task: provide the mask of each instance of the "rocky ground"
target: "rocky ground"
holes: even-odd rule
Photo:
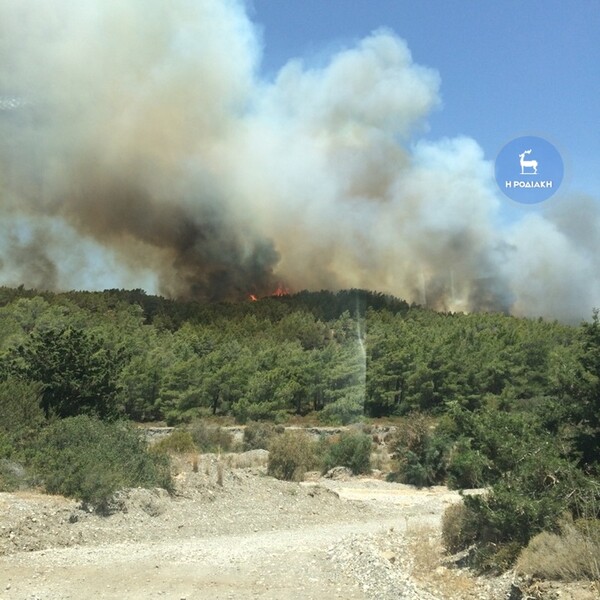
[[[125,599],[320,599],[497,600],[510,597],[512,575],[501,578],[475,578],[465,571],[444,564],[439,541],[440,518],[446,506],[459,500],[459,495],[442,487],[423,490],[370,478],[345,477],[343,473],[335,479],[314,476],[299,484],[278,481],[266,476],[264,466],[234,466],[264,462],[264,458],[255,454],[224,467],[221,486],[216,456],[203,456],[195,473],[191,461],[180,462],[175,496],[171,497],[161,490],[128,490],[116,496],[110,516],[100,516],[83,509],[78,502],[30,492],[0,494],[0,600]],[[548,587],[540,597],[513,593],[512,598],[594,598],[582,586],[580,595],[558,595]]]

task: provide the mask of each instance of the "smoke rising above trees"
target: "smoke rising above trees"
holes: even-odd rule
[[[239,1],[177,0],[167,3],[103,1],[19,0],[0,3],[0,283],[54,288],[143,287],[169,296],[205,300],[230,300],[269,293],[281,283],[292,289],[371,288],[446,310],[494,310],[575,320],[588,315],[600,296],[597,202],[589,198],[561,198],[547,210],[526,213],[514,224],[499,226],[500,196],[494,186],[491,165],[474,139],[425,139],[428,115],[441,106],[439,73],[415,63],[406,44],[391,31],[378,30],[315,67],[293,59],[270,81],[259,74],[262,41]]]

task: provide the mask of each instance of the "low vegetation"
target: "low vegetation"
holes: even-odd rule
[[[258,449],[268,449],[273,438],[277,435],[281,434],[284,430],[283,426],[276,426],[270,423],[264,422],[250,422],[245,426],[243,437],[243,446],[246,451]]]
[[[478,532],[474,512],[462,503],[451,505],[445,510],[442,521],[442,542],[446,550],[451,554],[455,554],[472,546],[475,542]]]
[[[370,472],[371,466],[371,456],[372,440],[370,436],[366,434],[358,432],[344,432],[337,437],[331,440],[327,440],[322,443],[322,462],[321,471],[326,472],[332,468],[339,466],[347,467],[356,475]]]
[[[282,480],[295,481],[300,481],[306,472],[318,468],[317,444],[304,432],[286,432],[274,438],[269,446],[268,474]]]
[[[235,446],[233,436],[227,431],[219,426],[206,424],[201,421],[197,421],[190,425],[187,431],[188,432],[195,447],[201,452],[211,452],[216,453],[227,452],[233,450]]]
[[[558,532],[554,533],[545,531],[538,534],[530,540],[529,544],[522,552],[517,562],[516,568],[519,573],[537,578],[570,581],[586,579],[600,583],[600,521],[582,519],[574,522],[562,522]]]
[[[300,479],[304,472],[343,465],[358,473],[370,470],[371,441],[367,433],[349,433],[318,444],[306,436],[280,432],[278,425],[291,419],[336,425],[392,418],[398,429],[387,445],[394,480],[419,486],[446,484],[453,488],[486,487],[485,494],[465,495],[463,512],[449,512],[444,526],[448,552],[469,548],[474,567],[496,572],[518,563],[547,576],[563,576],[560,569],[543,569],[533,561],[550,547],[571,548],[584,543],[594,549],[595,538],[580,533],[581,522],[595,532],[600,513],[600,325],[598,312],[578,327],[495,314],[440,314],[385,295],[356,290],[308,293],[229,304],[177,302],[132,291],[50,293],[0,287],[0,490],[35,484],[101,507],[115,488],[134,485],[169,486],[168,453],[209,452],[220,454],[240,449],[227,431],[211,423],[236,421],[247,424],[243,449],[270,449],[268,473],[283,479]],[[161,420],[179,425],[175,433],[150,452],[126,422]],[[594,577],[594,570],[578,567],[572,571]]]
[[[169,490],[171,486],[169,464],[164,455],[147,452],[145,441],[141,439],[139,433],[128,424],[121,422],[104,422],[92,417],[82,415],[56,421],[44,429],[33,446],[30,462],[47,492],[77,498],[101,511],[105,509],[115,491],[129,487],[162,487]]]
[[[182,454],[193,453],[199,451],[190,432],[182,429],[176,429],[171,434],[155,443],[150,450],[154,453],[163,453],[167,454],[171,453]]]

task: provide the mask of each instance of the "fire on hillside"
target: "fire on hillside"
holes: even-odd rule
[[[290,295],[290,289],[286,286],[281,283],[279,283],[276,289],[272,292],[266,295],[265,298],[272,297],[281,297]],[[261,298],[257,294],[249,293],[248,296],[248,300],[255,302]]]

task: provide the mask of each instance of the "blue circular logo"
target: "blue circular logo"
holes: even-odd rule
[[[553,144],[542,138],[534,136],[524,136],[515,139],[506,144],[499,153],[495,162],[495,175],[496,181],[502,192],[514,201],[525,204],[534,204],[546,200],[555,194],[562,182],[564,173],[564,167],[562,159],[558,151]]]

